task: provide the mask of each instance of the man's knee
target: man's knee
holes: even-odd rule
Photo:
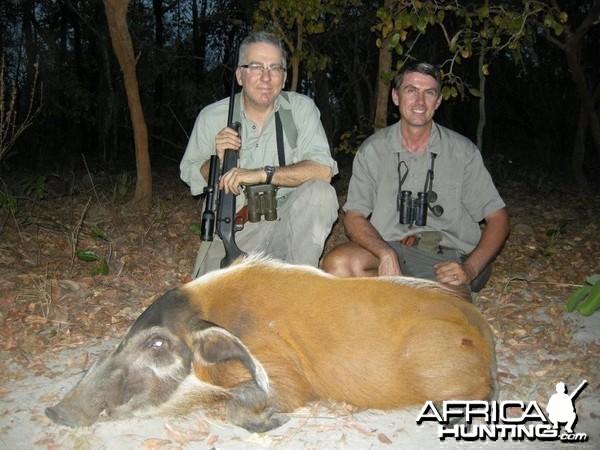
[[[348,256],[344,253],[338,250],[338,248],[336,247],[325,255],[322,260],[321,265],[322,270],[336,276],[342,277],[346,277],[351,276],[351,271],[348,262]]]
[[[317,179],[311,179],[304,182],[301,186],[305,189],[310,191],[316,196],[324,198],[335,196],[335,189],[330,183],[323,180]]]
[[[298,206],[304,209],[318,209],[323,212],[327,212],[331,214],[336,214],[339,206],[336,191],[331,184],[322,180],[313,179],[307,181],[297,188],[299,196],[296,200]]]
[[[368,269],[375,263],[368,258],[364,250],[356,244],[352,242],[347,242],[339,245],[326,254],[323,258],[321,265],[322,270],[338,277],[355,277],[370,276],[372,272]]]

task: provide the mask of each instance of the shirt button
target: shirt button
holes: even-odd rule
[[[256,129],[256,125],[254,125],[251,127],[255,130]]]

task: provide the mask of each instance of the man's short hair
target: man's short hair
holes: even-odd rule
[[[441,78],[439,68],[430,63],[426,62],[416,62],[405,65],[398,73],[395,78],[394,85],[396,90],[399,89],[402,83],[404,75],[407,73],[413,73],[415,72],[431,76],[436,80],[437,85],[438,89],[438,93],[441,92]]]
[[[253,32],[244,38],[240,46],[238,62],[238,65],[249,63],[246,60],[246,55],[248,47],[253,44],[260,43],[264,43],[272,45],[280,49],[282,57],[281,63],[283,67],[287,67],[287,52],[282,41],[273,34],[265,31],[256,31],[258,32]]]

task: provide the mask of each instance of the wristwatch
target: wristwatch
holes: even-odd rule
[[[271,184],[273,176],[276,170],[274,166],[270,166],[268,165],[264,167],[264,170],[267,176],[266,179],[265,183],[267,184]]]

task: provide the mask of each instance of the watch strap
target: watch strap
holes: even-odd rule
[[[267,175],[265,183],[267,184],[271,184],[272,183],[272,179],[275,171],[275,168],[272,166],[265,166],[264,170],[265,170],[266,175]]]

